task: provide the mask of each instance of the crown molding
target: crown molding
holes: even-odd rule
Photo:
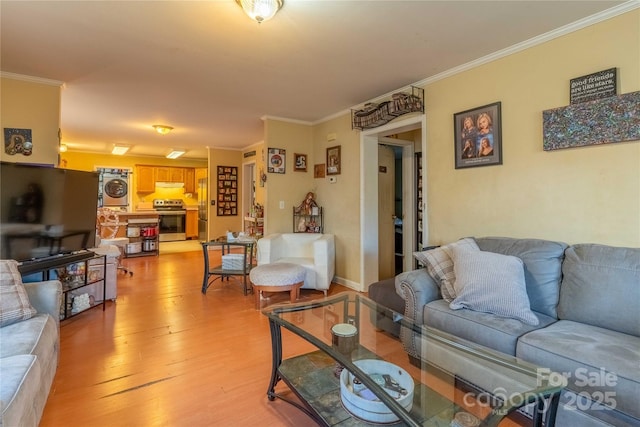
[[[265,115],[260,118],[263,121],[270,120],[274,120],[291,123],[296,124],[311,126],[315,123],[307,121],[306,121],[281,117],[275,116]]]
[[[10,79],[42,84],[53,86],[64,87],[64,82],[56,80],[38,77],[19,74],[1,71],[0,72],[0,77]]]

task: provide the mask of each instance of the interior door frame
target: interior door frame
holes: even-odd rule
[[[251,197],[256,198],[255,191],[253,190],[256,180],[256,171],[257,163],[255,159],[242,163],[242,207],[240,212],[242,219],[242,231],[244,231],[244,218],[250,211],[252,207],[251,204]]]
[[[379,144],[396,146],[402,148],[402,212],[403,216],[402,221],[402,233],[403,241],[402,245],[403,255],[403,271],[408,271],[413,269],[413,258],[411,255],[416,247],[416,232],[417,228],[416,205],[416,172],[414,142],[400,139],[384,137],[380,137],[378,141]]]
[[[368,286],[379,280],[377,268],[366,268],[371,265],[378,265],[379,258],[378,249],[378,202],[378,144],[381,138],[393,134],[416,130],[421,130],[422,163],[423,167],[423,201],[427,201],[426,188],[426,115],[422,114],[393,122],[374,129],[361,131],[360,136],[360,217],[360,279],[360,291],[368,292]],[[406,202],[413,209],[409,210],[402,209],[406,212],[415,212],[415,180],[413,180],[403,196],[407,195]],[[423,242],[418,242],[422,247],[428,240],[428,227],[426,211],[426,202],[423,202]],[[415,216],[411,214],[411,218],[407,218],[407,223],[411,224],[411,230],[404,228],[402,232],[411,233],[412,237],[407,241],[414,242],[415,248],[415,229],[416,223]],[[406,267],[411,257],[405,257],[405,271],[412,269]],[[411,164],[408,170],[416,170],[412,159],[408,160]],[[403,169],[406,164],[404,149],[403,151]],[[409,248],[406,253],[411,253]],[[404,249],[408,248],[406,243]]]

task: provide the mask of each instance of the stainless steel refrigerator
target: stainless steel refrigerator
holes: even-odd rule
[[[208,184],[207,178],[202,178],[198,180],[198,232],[200,241],[208,241]]]

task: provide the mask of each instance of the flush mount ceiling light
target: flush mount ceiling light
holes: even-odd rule
[[[114,145],[114,146],[112,150],[112,154],[117,155],[124,155],[131,147],[127,145]]]
[[[283,5],[283,0],[235,0],[237,4],[241,6],[245,13],[252,19],[259,23],[266,21],[274,17],[275,15]]]
[[[156,131],[158,133],[164,135],[168,134],[172,129],[173,131],[173,127],[164,125],[154,125],[152,126]]]
[[[181,156],[186,153],[186,150],[182,149],[172,149],[171,151],[166,157],[170,159],[175,159]]]

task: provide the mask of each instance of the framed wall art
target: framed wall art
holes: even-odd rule
[[[327,165],[323,164],[315,164],[314,167],[314,178],[324,178],[325,176],[325,172],[326,168],[324,167]]]
[[[32,154],[33,145],[32,134],[32,129],[4,128],[5,148],[5,154],[12,155],[21,154],[25,156],[28,156]]]
[[[307,171],[307,155],[305,154],[294,153],[294,171],[305,172]]]
[[[238,215],[238,168],[230,166],[217,166],[217,216],[233,216]]]
[[[498,165],[502,164],[501,116],[501,102],[490,104],[454,114],[454,123],[455,169],[481,166]]]
[[[286,150],[282,149],[274,148],[268,148],[268,157],[267,172],[272,173],[276,173],[285,174],[286,156]]]
[[[327,148],[326,153],[326,160],[327,170],[326,175],[336,175],[341,173],[341,146],[335,146]]]

